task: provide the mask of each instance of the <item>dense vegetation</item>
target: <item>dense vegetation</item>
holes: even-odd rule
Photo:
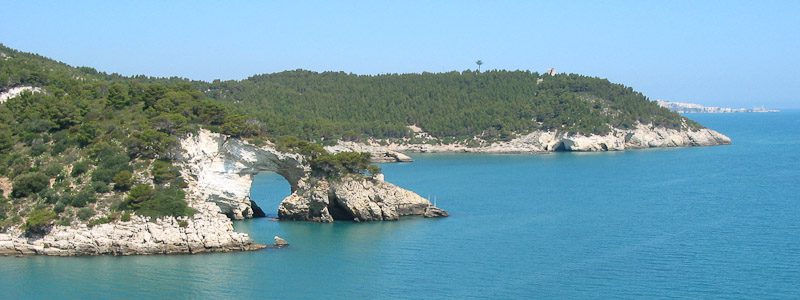
[[[477,136],[489,140],[510,139],[514,133],[523,133],[538,129],[601,134],[609,131],[609,125],[618,128],[630,128],[639,122],[668,127],[680,127],[683,118],[655,104],[633,89],[601,79],[571,74],[547,76],[525,71],[507,71],[430,73],[416,74],[357,75],[335,72],[319,73],[299,70],[255,76],[241,81],[215,81],[207,86],[207,95],[234,104],[241,111],[256,112],[258,119],[266,124],[267,131],[276,136],[290,135],[316,141],[357,140],[369,137],[388,139],[411,137],[407,125],[417,125],[435,137],[446,140],[463,140]]]
[[[130,218],[130,212],[152,217],[190,215],[194,212],[185,202],[185,184],[174,164],[179,137],[202,127],[234,136],[257,139],[263,138],[263,124],[255,119],[232,112],[222,104],[207,97],[197,89],[197,83],[177,78],[159,79],[140,76],[132,78],[101,73],[89,68],[76,68],[32,54],[24,53],[0,45],[0,92],[21,86],[41,87],[42,92],[27,92],[0,105],[0,181],[5,181],[4,197],[0,197],[0,231],[12,225],[21,225],[30,234],[40,233],[52,223],[68,224],[77,220],[86,221],[96,215],[91,224],[109,222],[116,218]]]

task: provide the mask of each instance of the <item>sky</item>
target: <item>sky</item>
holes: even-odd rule
[[[542,72],[553,66],[557,71],[601,77],[633,87],[650,98],[738,107],[800,108],[800,1],[407,1],[18,1],[0,0],[0,43],[19,50],[37,53],[72,65],[93,67],[102,71],[126,75],[175,76],[201,80],[243,79],[252,75],[286,70],[341,71],[360,74],[437,72],[475,69],[478,58],[484,62],[482,69],[528,70]]]

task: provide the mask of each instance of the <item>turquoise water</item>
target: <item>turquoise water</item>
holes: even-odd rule
[[[290,241],[290,248],[243,253],[184,256],[54,258],[46,257],[0,258],[0,298],[65,298],[391,298],[661,298],[800,298],[800,111],[772,114],[692,115],[702,123],[731,136],[735,143],[730,146],[582,154],[564,153],[541,155],[415,155],[416,163],[383,165],[388,180],[434,199],[452,215],[444,219],[413,218],[397,222],[358,224],[320,224],[272,221],[265,219],[237,222],[237,228],[268,244],[276,233]],[[263,208],[274,208],[289,189],[285,181],[271,173],[257,177],[252,196]]]

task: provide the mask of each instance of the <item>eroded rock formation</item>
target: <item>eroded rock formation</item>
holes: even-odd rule
[[[191,217],[166,217],[153,220],[136,215],[127,221],[118,220],[90,227],[85,224],[75,224],[68,226],[54,225],[48,234],[38,237],[27,237],[18,229],[0,235],[0,255],[22,255],[33,254],[67,256],[76,255],[113,255],[221,252],[261,249],[266,246],[254,243],[247,234],[234,231],[231,219],[251,218],[263,213],[249,197],[253,175],[265,170],[282,175],[291,185],[293,193],[282,202],[280,209],[282,219],[328,222],[335,220],[355,220],[362,221],[395,220],[401,216],[418,215],[444,216],[425,199],[414,193],[382,181],[381,175],[371,180],[356,175],[332,181],[311,178],[310,169],[301,155],[277,151],[271,144],[259,146],[201,129],[197,134],[189,136],[181,141],[181,153],[177,162],[187,186],[187,203],[198,212]]]
[[[383,181],[379,178],[369,179],[350,177],[334,181],[322,180],[316,180],[306,188],[295,191],[280,204],[279,215],[281,219],[323,222],[332,222],[336,220],[371,221],[380,221],[397,220],[400,216],[418,215],[434,217],[447,216],[447,213],[434,213],[429,211],[443,211],[435,207],[426,199],[414,193]]]

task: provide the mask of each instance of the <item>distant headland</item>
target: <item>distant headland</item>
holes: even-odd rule
[[[705,106],[700,104],[683,102],[675,102],[663,100],[656,100],[657,104],[662,107],[666,108],[678,113],[757,113],[780,112],[776,109],[768,109],[764,107],[744,108],[735,108],[711,106]]]

